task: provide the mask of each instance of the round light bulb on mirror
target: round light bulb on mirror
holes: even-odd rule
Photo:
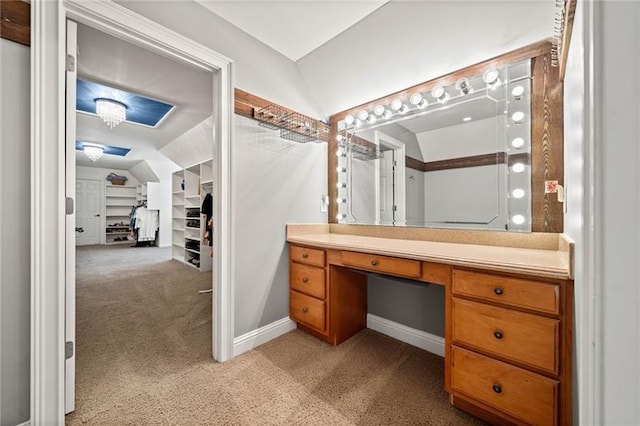
[[[338,189],[342,189],[347,187],[347,184],[344,182],[338,182],[336,185],[336,186]]]
[[[346,173],[347,171],[347,169],[345,167],[339,166],[335,168],[338,173]]]
[[[375,106],[373,111],[375,115],[376,116],[381,117],[385,114],[386,108],[382,105],[378,105],[376,106]]]
[[[517,199],[520,199],[524,197],[525,195],[525,191],[521,188],[517,188],[512,191],[512,196]]]
[[[344,117],[344,122],[349,126],[353,124],[355,120],[355,119],[352,115],[348,115]]]
[[[339,144],[340,143],[344,142],[346,138],[342,135],[338,134],[337,136],[336,134],[336,140]]]
[[[431,94],[437,101],[442,103],[447,101],[449,96],[444,87],[442,86],[437,86],[432,89]]]
[[[499,73],[496,68],[491,68],[486,70],[483,74],[483,80],[487,85],[492,86],[496,86],[499,81]]]
[[[355,127],[357,128],[361,127],[363,123],[360,119],[356,119],[355,122]]]
[[[525,90],[523,86],[517,86],[513,88],[512,93],[513,97],[517,100],[520,100]]]
[[[423,97],[421,93],[416,92],[411,95],[409,100],[411,104],[419,108],[423,108],[427,106],[428,102]]]
[[[339,204],[345,204],[347,203],[347,199],[345,198],[338,197],[336,200],[336,203]]]
[[[393,111],[398,111],[402,108],[403,104],[403,103],[401,100],[397,99],[392,101],[390,106]]]
[[[525,165],[522,163],[519,162],[512,165],[512,171],[515,173],[522,173],[525,169]]]
[[[346,214],[344,214],[340,213],[336,215],[336,218],[338,221],[346,219]]]
[[[511,118],[515,123],[519,124],[523,121],[525,116],[524,112],[520,111],[517,111],[513,113]]]
[[[471,93],[473,92],[473,88],[471,86],[469,79],[465,78],[460,78],[455,84],[456,89],[460,91],[462,95],[466,95]]]
[[[521,225],[524,224],[525,220],[525,218],[524,216],[520,214],[515,214],[517,215],[513,215],[511,219],[513,223],[517,225]]]
[[[371,114],[372,115],[369,115],[366,121],[370,124],[374,124],[377,120],[377,117],[375,115]]]
[[[358,118],[363,121],[367,120],[368,116],[369,118],[369,114],[366,110],[362,110],[358,112]]]
[[[339,157],[345,157],[347,156],[346,151],[342,149],[338,149],[336,152],[336,156]]]
[[[523,147],[525,143],[524,139],[520,137],[519,137],[512,139],[511,145],[515,148],[519,149]]]
[[[393,114],[392,113],[390,110],[385,110],[384,115],[384,119],[388,119],[392,117]]]
[[[405,114],[409,109],[406,104],[405,106],[404,103],[398,111],[400,114]]]

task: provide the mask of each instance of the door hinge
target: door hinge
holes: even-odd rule
[[[73,55],[69,54],[67,54],[66,57],[66,71],[70,72],[74,72],[75,70],[75,58]]]
[[[68,359],[72,358],[74,355],[74,342],[70,341],[66,342],[65,343],[65,360]]]
[[[394,212],[397,211],[397,206],[395,205],[394,204],[392,209]]]
[[[70,215],[74,213],[74,199],[70,197],[66,197],[65,202],[65,210],[67,215]]]

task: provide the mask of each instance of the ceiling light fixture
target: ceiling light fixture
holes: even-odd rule
[[[95,98],[96,109],[96,113],[110,129],[112,129],[122,122],[126,120],[126,114],[127,106],[120,102],[114,100],[103,98]]]
[[[96,144],[84,143],[83,146],[83,151],[92,163],[94,163],[101,158],[104,153],[104,147]]]

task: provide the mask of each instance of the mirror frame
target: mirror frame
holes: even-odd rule
[[[543,40],[425,82],[337,113],[330,117],[330,132],[328,144],[328,192],[330,200],[336,200],[338,193],[336,185],[338,181],[337,167],[338,159],[335,154],[337,148],[338,122],[350,114],[355,115],[362,109],[371,110],[376,104],[388,104],[397,99],[407,102],[413,92],[429,93],[433,87],[440,85],[446,86],[454,83],[460,78],[480,75],[489,67],[501,68],[516,62],[531,59],[531,232],[563,233],[563,203],[557,201],[557,193],[545,193],[545,182],[551,180],[556,181],[564,187],[563,88],[558,67],[552,67],[552,41]],[[329,205],[329,223],[338,223],[336,216],[338,212],[336,203],[332,201]]]

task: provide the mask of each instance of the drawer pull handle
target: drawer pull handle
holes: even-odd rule
[[[302,282],[305,283],[309,282],[308,281],[308,279],[309,278],[306,277],[302,278]]]
[[[500,330],[495,330],[493,334],[496,339],[502,339],[504,336],[502,331]]]
[[[302,312],[305,313],[307,313],[309,309],[307,308],[309,307],[304,307],[303,309],[302,307]]]
[[[494,288],[494,293],[497,295],[502,295],[504,292],[503,288],[499,287],[495,287],[497,288]]]
[[[308,258],[308,254],[306,253],[302,253],[302,258],[304,259]]]
[[[374,260],[371,261],[371,265],[373,266],[377,266],[378,265],[378,261],[374,259]]]
[[[502,393],[502,389],[500,385],[496,384],[495,383],[492,387],[493,391],[498,394]]]

